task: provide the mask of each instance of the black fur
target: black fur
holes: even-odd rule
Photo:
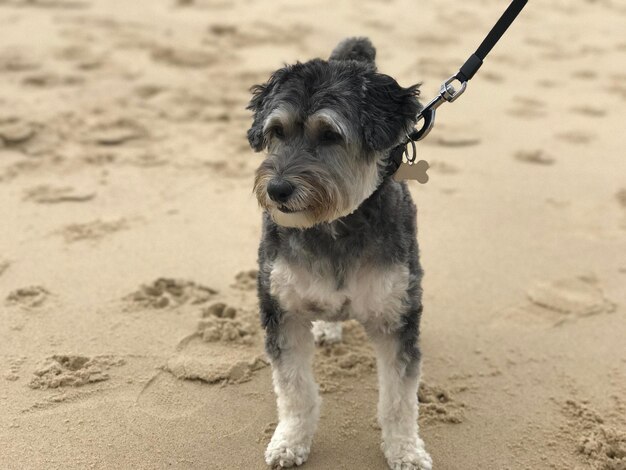
[[[276,71],[265,84],[252,87],[253,97],[248,106],[253,112],[253,123],[247,134],[250,145],[256,152],[265,149],[265,140],[263,134],[263,124],[268,115],[280,104],[289,105],[303,117],[323,108],[330,108],[340,110],[348,120],[362,123],[362,139],[367,145],[369,150],[380,151],[393,146],[411,129],[421,108],[417,98],[419,94],[418,84],[404,89],[390,76],[378,73],[366,62],[354,60],[337,60],[325,61],[317,58],[308,62],[287,66]]]
[[[409,268],[410,282],[402,325],[396,332],[399,347],[398,356],[409,374],[417,373],[420,356],[418,347],[419,325],[422,309],[421,279],[423,274],[419,261],[419,252],[416,236],[416,209],[406,185],[386,176],[377,189],[351,214],[338,220],[305,229],[279,227],[266,212],[263,218],[263,233],[258,255],[259,265],[258,288],[262,324],[266,331],[266,350],[271,359],[277,360],[281,353],[279,332],[285,313],[271,294],[270,274],[273,263],[279,256],[288,262],[307,268],[322,259],[332,262],[336,289],[342,289],[345,276],[359,261],[365,260],[373,265],[386,266],[401,263]],[[359,124],[364,153],[384,152],[394,147],[412,126],[421,107],[418,101],[418,84],[404,89],[391,77],[377,72],[374,64],[375,50],[369,41],[361,38],[342,42],[333,52],[329,61],[318,59],[281,68],[272,75],[266,84],[253,87],[253,97],[248,107],[255,114],[248,135],[251,147],[259,152],[266,146],[262,126],[268,115],[279,105],[289,105],[302,119],[322,108],[330,108],[342,114],[346,119]]]
[[[421,282],[423,271],[419,262],[419,249],[416,237],[416,209],[405,183],[399,183],[388,177],[379,187],[355,212],[331,224],[324,224],[305,230],[281,227],[274,223],[268,215],[264,213],[262,239],[259,249],[259,267],[258,286],[262,323],[266,331],[266,351],[275,360],[281,355],[276,336],[284,313],[270,293],[270,270],[274,260],[279,256],[290,262],[309,268],[320,259],[333,260],[336,289],[342,289],[345,274],[360,260],[366,259],[371,263],[382,266],[400,263],[408,265],[411,278],[408,294],[407,310],[402,319],[402,327],[396,332],[400,345],[399,358],[407,367],[407,373],[415,373],[418,369],[420,354],[418,347],[419,323],[422,310],[422,297]]]

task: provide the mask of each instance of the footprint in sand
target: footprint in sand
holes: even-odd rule
[[[217,9],[232,8],[234,4],[230,1],[226,0],[176,0],[176,5],[180,7],[190,7],[212,9],[210,10]]]
[[[215,24],[210,25],[208,29],[209,33],[215,36],[220,37],[224,37],[233,36],[237,34],[238,30],[237,25],[233,24],[226,24],[221,23]]]
[[[555,163],[555,159],[544,151],[540,149],[535,150],[522,150],[518,151],[514,154],[514,158],[519,161],[526,163],[536,164],[541,165],[551,165]]]
[[[39,185],[28,189],[24,193],[23,200],[30,201],[41,204],[52,204],[70,202],[83,202],[91,200],[95,197],[96,193],[94,192],[84,190],[82,191],[69,186],[58,187],[47,185]]]
[[[450,135],[447,137],[437,136],[431,139],[428,139],[424,141],[426,145],[433,145],[451,148],[462,148],[479,145],[481,144],[481,139],[477,137],[469,130],[465,127],[446,124],[440,125],[445,132],[443,133]]]
[[[90,2],[75,0],[4,0],[3,4],[14,6],[25,7],[48,9],[80,9],[87,8],[90,6]]]
[[[6,304],[10,306],[17,306],[29,309],[41,307],[48,299],[51,295],[48,290],[41,286],[30,286],[28,287],[20,288],[9,293],[6,299]]]
[[[211,384],[235,384],[249,381],[255,372],[268,366],[264,353],[258,350],[252,350],[237,348],[232,344],[218,343],[207,341],[199,335],[195,335],[185,342],[179,354],[171,357],[162,368],[178,379],[185,380],[198,380]],[[210,347],[206,343],[212,343]]]
[[[624,188],[619,190],[616,194],[616,198],[619,204],[622,208],[626,209],[626,188]]]
[[[587,117],[597,118],[606,116],[607,113],[605,109],[593,107],[586,105],[584,106],[580,106],[571,108],[572,112],[583,115]]]
[[[15,72],[32,71],[38,69],[41,63],[41,58],[29,55],[24,51],[18,49],[10,48],[8,49],[3,49],[0,53],[0,72]]]
[[[234,284],[231,285],[233,288],[246,291],[255,290],[257,286],[257,281],[258,271],[255,269],[250,270],[242,271],[236,274]]]
[[[379,31],[388,31],[393,30],[395,25],[389,22],[374,18],[370,18],[363,20],[362,15],[358,15],[358,20],[361,21],[364,26]]]
[[[605,91],[613,96],[618,95],[623,99],[626,99],[626,74],[613,74],[610,78],[610,83],[606,88],[605,86]]]
[[[528,302],[508,307],[498,313],[494,320],[494,324],[510,326],[511,322],[528,327],[557,327],[589,316],[612,313],[616,310],[616,304],[606,297],[599,281],[594,275],[581,275],[576,277],[560,279],[552,281],[543,281],[535,282],[527,291]]]
[[[36,130],[35,126],[18,118],[12,118],[0,120],[0,147],[16,147],[29,141],[36,135]]]
[[[559,82],[551,79],[540,79],[535,82],[539,87],[544,88],[549,88],[547,89],[556,88],[560,86]]]
[[[72,45],[59,50],[55,55],[58,59],[69,62],[75,67],[80,70],[93,70],[101,67],[105,58],[105,54],[103,53],[96,52],[86,46],[78,45]]]
[[[623,430],[623,423],[607,419],[589,406],[588,402],[570,399],[561,405],[562,412],[569,421],[569,425],[561,428],[566,438],[571,441],[581,459],[591,468],[597,469],[616,470],[626,468],[626,434]],[[623,415],[623,410],[620,412],[618,403],[616,413],[617,417]]]
[[[249,178],[254,172],[254,163],[250,160],[231,160],[207,161],[202,162],[203,166],[208,168],[217,175],[232,179],[238,179]]]
[[[201,407],[207,399],[208,395],[207,387],[200,382],[179,380],[171,374],[167,372],[160,372],[151,378],[144,387],[137,398],[136,403],[139,408],[150,415],[168,419],[173,419],[188,416],[192,414]]]
[[[486,72],[482,74],[482,78],[493,83],[501,83],[505,81],[505,77],[501,75],[494,72],[490,72],[484,71]]]
[[[417,34],[414,36],[416,44],[425,45],[439,46],[440,47],[444,46],[458,43],[459,39],[453,35],[437,34],[429,33],[431,34]],[[396,26],[392,24],[387,28],[387,31],[391,30]],[[484,78],[484,75],[481,76]]]
[[[440,136],[432,140],[433,144],[445,147],[466,147],[479,145],[481,142],[481,140],[477,138],[470,138],[472,137],[462,138],[463,137],[458,138],[442,137]]]
[[[255,373],[268,366],[262,347],[259,333],[260,327],[252,321],[253,311],[244,312],[239,309],[220,302],[203,309],[196,332],[183,339],[178,345],[175,351],[162,367],[162,371],[155,375],[142,391],[137,400],[138,405],[148,413],[167,418],[173,418],[190,414],[206,401],[207,394],[215,393],[215,387],[206,388],[206,384],[239,384],[251,380]],[[178,397],[174,402],[173,397]]]
[[[47,72],[39,72],[26,76],[22,79],[22,83],[27,86],[41,88],[45,88],[80,85],[84,84],[85,80],[83,77],[77,75],[65,74],[60,74],[53,72]]]
[[[439,386],[432,385],[422,381],[419,388],[418,395],[418,399],[420,406],[420,419],[427,423],[442,423],[457,424],[463,422],[465,405],[463,402],[458,401],[452,396],[450,392]]]
[[[202,319],[199,323],[197,332],[205,342],[230,342],[251,345],[255,336],[257,329],[249,323],[241,320],[237,318],[238,314],[237,309],[222,302],[218,302],[202,310]]]
[[[413,64],[405,70],[405,74],[413,74],[415,70],[419,70],[422,75],[427,76],[440,78],[440,77],[449,75],[449,71],[454,69],[454,67],[458,67],[458,65],[453,65],[456,61],[455,59],[443,58],[433,58],[425,57],[419,59]]]
[[[125,365],[125,360],[111,356],[98,356],[91,358],[86,356],[74,355],[54,355],[45,359],[37,368],[33,373],[34,375],[29,384],[29,387],[35,389],[46,389],[63,387],[68,386],[73,387],[77,387],[92,383],[108,380],[110,377],[107,371],[112,367]]]
[[[535,283],[526,293],[532,305],[531,313],[536,313],[552,322],[553,326],[558,326],[568,321],[572,321],[582,317],[613,312],[617,306],[605,297],[604,293],[597,279],[593,276],[581,276],[573,278],[569,278],[548,282],[544,281]]]
[[[597,72],[593,70],[587,69],[582,69],[572,72],[571,76],[578,79],[585,80],[593,80],[597,78]]]
[[[20,378],[19,374],[22,366],[27,358],[24,356],[17,356],[19,357],[9,358],[8,361],[8,371],[4,375],[5,380],[13,382],[19,380]]]
[[[151,51],[151,57],[155,62],[159,62],[169,66],[191,68],[203,68],[215,65],[218,61],[218,55],[212,52],[197,49],[166,47],[157,47]]]
[[[199,380],[209,383],[241,383],[249,380],[254,372],[268,365],[261,350],[254,347],[256,344],[260,349],[259,327],[256,322],[251,321],[256,312],[248,311],[244,312],[220,301],[202,310],[196,332],[184,339],[177,347],[177,353],[166,362],[164,369],[180,379]]]
[[[307,36],[311,33],[312,29],[309,25],[301,23],[293,23],[286,27],[282,27],[276,24],[257,21],[242,29],[238,26],[233,24],[214,24],[208,28],[209,37],[205,38],[204,43],[212,45],[217,41],[221,41],[222,49],[237,49],[249,46],[257,47],[262,45],[273,44],[283,46],[287,44],[304,45]]]
[[[572,130],[560,133],[555,136],[557,139],[565,141],[565,142],[577,145],[586,144],[590,143],[594,138],[595,136],[587,132],[583,131]]]
[[[333,393],[341,390],[341,382],[347,378],[352,378],[375,373],[376,367],[375,355],[364,329],[358,322],[351,320],[342,322],[341,342],[324,342],[317,347],[314,362],[314,371],[319,383],[321,393]]]
[[[7,271],[11,264],[12,263],[8,260],[0,258],[0,276],[1,276]]]
[[[138,290],[125,297],[124,300],[128,301],[134,309],[154,309],[175,308],[186,304],[195,305],[203,304],[212,298],[217,294],[217,290],[187,280],[168,278],[160,278],[149,284],[140,286]]]
[[[146,128],[139,123],[131,119],[121,118],[107,122],[99,123],[87,132],[86,141],[103,146],[114,146],[121,145],[130,141],[140,140],[149,137],[149,133]]]
[[[479,25],[481,24],[481,18],[475,10],[463,9],[439,9],[437,12],[437,20],[443,24],[448,26],[455,31],[470,31],[480,29]]]
[[[514,98],[514,105],[511,109],[507,110],[508,114],[518,117],[528,119],[538,118],[546,116],[545,105],[540,101],[533,98],[523,97],[518,96]]]
[[[160,94],[167,91],[167,88],[161,85],[155,84],[143,84],[138,86],[133,89],[133,93],[137,96],[143,100],[148,100],[159,95]]]
[[[213,434],[212,439],[225,438],[239,431],[260,417],[262,413],[259,406],[259,400],[251,399],[239,400],[237,404],[239,416],[246,416],[243,420],[234,419],[231,408],[224,405],[231,393],[228,387],[212,386],[199,380],[181,380],[168,372],[160,372],[148,382],[138,396],[135,403],[139,409],[149,415],[168,420],[173,420],[200,415],[208,417],[213,423],[221,423],[220,428],[221,435]],[[268,382],[267,387],[271,388]]]
[[[624,211],[625,216],[626,214],[626,188],[623,188],[618,191],[615,195],[617,201],[620,206]],[[626,228],[626,223],[622,223],[623,228]]]
[[[61,233],[67,243],[70,243],[87,240],[96,241],[100,240],[111,234],[130,228],[130,223],[124,218],[110,221],[95,220],[91,222],[80,224],[71,224],[66,226],[56,233]]]

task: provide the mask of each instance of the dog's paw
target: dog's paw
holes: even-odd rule
[[[309,446],[300,444],[291,446],[286,444],[284,441],[276,442],[272,439],[265,452],[265,460],[267,464],[273,468],[285,468],[302,465],[307,460],[310,450]]]
[[[326,345],[335,344],[341,342],[342,336],[342,324],[338,322],[313,321],[312,331],[316,345]]]
[[[430,456],[425,450],[423,441],[419,438],[412,444],[403,443],[386,445],[384,444],[381,446],[391,470],[432,470],[432,460]]]

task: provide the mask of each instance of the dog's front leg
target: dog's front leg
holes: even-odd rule
[[[273,382],[277,400],[279,422],[265,453],[266,463],[274,467],[289,467],[302,464],[307,460],[312,440],[319,416],[320,399],[312,370],[312,359],[314,351],[314,344],[310,321],[301,320],[286,313],[281,319],[266,329],[266,341],[272,367]]]
[[[412,335],[403,330],[411,326],[405,325],[397,332],[373,334],[373,340],[377,355],[377,366],[379,381],[379,394],[378,415],[383,441],[381,446],[391,470],[431,470],[433,461],[425,450],[424,443],[418,435],[418,400],[417,395],[419,380],[420,359],[416,340],[411,339]]]

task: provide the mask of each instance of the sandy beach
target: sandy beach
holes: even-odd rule
[[[470,55],[505,8],[507,1],[316,0],[312,2],[199,0],[0,0],[0,469],[264,469],[263,452],[276,425],[275,399],[258,316],[255,281],[261,214],[252,192],[253,175],[262,158],[247,145],[249,88],[284,64],[327,55],[346,36],[369,36],[378,50],[378,68],[406,86],[422,81],[422,100],[427,102]],[[617,0],[532,0],[458,100],[439,109],[435,130],[418,147],[419,156],[432,165],[428,184],[408,183],[418,208],[418,236],[425,271],[419,430],[438,470],[626,470],[626,156],[623,127],[626,110],[626,5]],[[386,469],[376,417],[377,386],[374,354],[359,323],[345,322],[343,343],[317,348],[314,368],[323,397],[322,416],[306,469]]]

